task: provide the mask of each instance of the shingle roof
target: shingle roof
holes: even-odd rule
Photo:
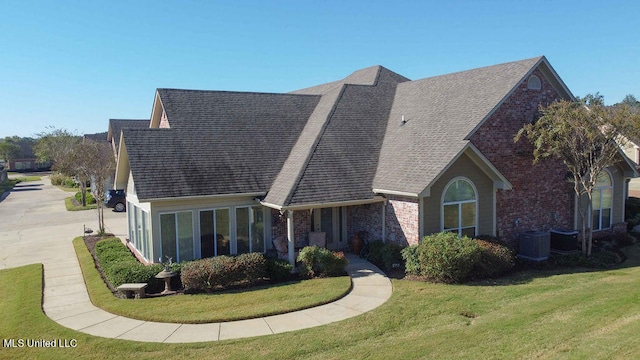
[[[373,185],[374,189],[390,190],[419,195],[463,149],[472,133],[544,57],[530,59],[502,64],[408,82],[398,85],[385,136]],[[401,124],[403,115],[406,123]]]
[[[268,190],[318,101],[319,96],[159,89],[159,93],[172,129],[147,129],[141,130],[125,129],[123,133],[137,194],[140,199],[145,199],[242,193],[264,192]]]
[[[124,129],[123,133],[138,197],[142,200],[161,198],[267,192],[264,203],[284,207],[372,199],[375,195],[372,188],[418,195],[464,150],[470,136],[513,90],[544,58],[541,57],[413,81],[379,66],[359,70],[342,80],[283,94],[165,89],[157,91],[171,129]]]
[[[148,119],[109,119],[109,126],[108,139],[110,142],[112,138],[115,145],[116,154],[118,151],[119,143],[122,129],[127,128],[148,128],[150,120]]]
[[[277,206],[285,206],[369,199],[374,196],[371,187],[385,126],[396,85],[407,79],[380,66],[360,70],[341,81],[303,90],[308,93],[323,93],[321,101],[312,115],[264,201]]]

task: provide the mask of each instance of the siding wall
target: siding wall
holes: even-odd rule
[[[493,199],[494,193],[493,182],[483,171],[479,169],[467,155],[463,154],[443,175],[431,188],[431,196],[423,198],[423,212],[424,230],[425,234],[436,233],[442,231],[442,198],[446,185],[453,179],[457,177],[464,177],[471,181],[475,187],[477,192],[477,235],[484,234],[493,235],[494,229]]]

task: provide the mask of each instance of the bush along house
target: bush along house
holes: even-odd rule
[[[171,257],[175,262],[219,255],[267,251],[277,239],[285,243],[284,257],[293,263],[295,249],[307,245],[310,232],[323,232],[329,249],[343,249],[357,232],[366,231],[369,240],[379,239],[404,245],[417,244],[422,236],[446,230],[469,236],[495,235],[516,246],[519,234],[527,230],[578,229],[577,201],[562,161],[552,159],[533,164],[531,146],[523,141],[514,144],[513,137],[524,124],[535,119],[540,105],[574,97],[544,56],[412,81],[379,65],[361,69],[341,80],[287,93],[269,93],[160,89],[156,91],[148,127],[121,128],[115,186],[126,190],[130,245],[146,263]],[[602,199],[593,210],[598,216],[597,231],[623,230],[626,179],[638,173],[622,152],[619,163],[607,170],[598,189]]]

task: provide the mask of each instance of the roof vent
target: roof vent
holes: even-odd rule
[[[535,75],[531,75],[528,80],[527,87],[528,89],[535,90],[540,90],[541,88],[541,82],[539,78]]]

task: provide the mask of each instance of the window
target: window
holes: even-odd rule
[[[535,90],[540,90],[541,88],[541,82],[539,78],[535,75],[531,75],[528,80],[527,87],[528,89]]]
[[[442,204],[442,227],[443,231],[454,232],[461,236],[465,235],[471,237],[476,236],[477,218],[477,200],[475,188],[471,182],[463,178],[456,178],[449,183],[445,189]]]
[[[605,170],[599,174],[596,180],[596,186],[593,191],[592,198],[592,229],[595,231],[611,228],[612,203],[613,187],[612,181],[609,172]]]
[[[193,223],[191,210],[186,212],[169,213],[161,214],[160,218],[162,258],[162,263],[171,258],[173,262],[189,261],[194,259],[193,234]]]

